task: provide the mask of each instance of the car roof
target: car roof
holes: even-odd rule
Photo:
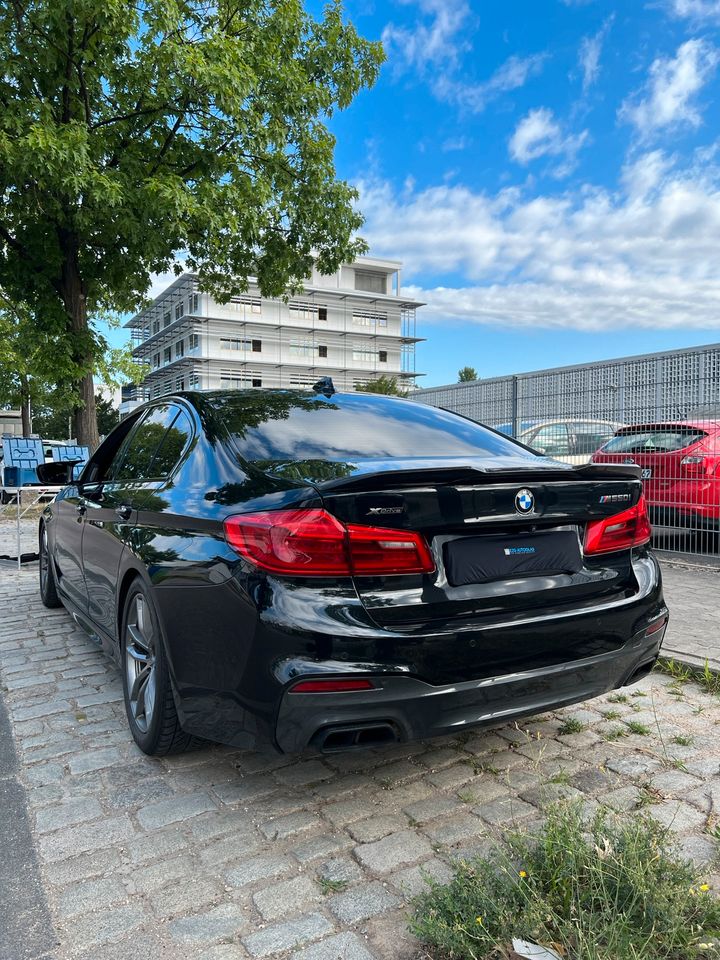
[[[653,429],[662,428],[686,428],[704,430],[711,430],[720,429],[720,421],[714,419],[710,420],[686,420],[664,421],[651,421],[630,425],[620,428],[619,432],[625,432],[635,430]]]

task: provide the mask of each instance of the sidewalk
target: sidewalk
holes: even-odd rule
[[[720,619],[720,569],[700,568],[671,561],[663,560],[662,564],[665,596],[670,613],[670,623],[663,645],[663,655],[688,665],[703,668],[707,662],[713,671],[720,673],[720,633],[718,626]]]

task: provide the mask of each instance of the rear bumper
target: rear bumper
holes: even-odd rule
[[[620,650],[572,662],[480,680],[441,686],[431,685],[415,678],[400,676],[379,676],[374,678],[378,685],[375,690],[340,694],[283,694],[277,718],[276,741],[282,752],[295,753],[307,749],[331,749],[335,744],[346,749],[350,742],[332,734],[368,729],[369,733],[361,745],[372,745],[372,728],[379,731],[394,730],[394,740],[405,741],[450,735],[481,726],[494,725],[592,698],[633,681],[651,669],[657,659],[665,628],[648,637],[643,630]]]

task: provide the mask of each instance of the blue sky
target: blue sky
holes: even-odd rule
[[[720,0],[658,0],[654,2],[583,0],[347,0],[346,11],[363,35],[384,40],[388,58],[377,85],[331,122],[337,141],[337,173],[359,187],[370,253],[404,260],[404,289],[429,304],[418,313],[420,333],[429,339],[417,349],[422,386],[455,381],[458,367],[470,363],[484,376],[718,341],[720,333]]]

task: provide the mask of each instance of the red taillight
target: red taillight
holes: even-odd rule
[[[684,472],[692,476],[703,476],[706,472],[709,476],[712,472],[710,459],[701,455],[690,455],[683,458],[680,465],[684,468]]]
[[[297,682],[289,691],[289,693],[325,693],[350,692],[374,689],[374,685],[369,679],[317,679]]]
[[[264,570],[285,575],[314,576],[382,575],[433,572],[434,562],[425,538],[417,532],[350,524],[346,526],[326,511],[318,509],[270,511],[229,517],[224,522],[225,535],[229,544],[242,555]]]
[[[625,511],[603,519],[591,521],[587,524],[585,536],[584,551],[586,555],[611,552],[642,545],[651,539],[651,529],[645,499],[642,495],[637,504]]]

